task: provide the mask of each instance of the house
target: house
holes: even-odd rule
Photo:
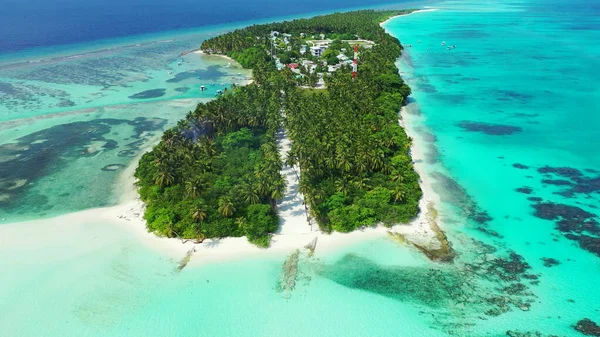
[[[279,36],[280,34],[280,33],[276,31],[272,31],[270,34],[272,38]]]
[[[296,69],[298,68],[298,64],[296,63],[290,63],[292,64],[287,64],[286,66],[291,69]]]
[[[304,55],[306,52],[306,45],[302,45],[300,48],[299,53],[300,51],[300,54]]]
[[[318,44],[316,45],[311,47],[310,50],[312,55],[316,57],[318,57],[322,56],[323,52],[328,48],[328,45],[326,44]]]
[[[303,38],[305,37],[305,34],[304,33],[300,33],[300,37]]]
[[[321,34],[319,35],[321,40],[324,40],[325,39],[325,35],[323,34]]]
[[[283,36],[287,38],[292,37],[292,34],[285,33],[281,35],[283,35]]]
[[[327,66],[328,72],[333,72],[339,69],[341,67],[338,65],[329,65]]]
[[[338,60],[342,61],[343,62],[348,60],[349,58],[345,55],[343,53],[339,53],[341,54],[337,55]]]

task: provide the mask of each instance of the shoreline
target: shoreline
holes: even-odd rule
[[[393,19],[400,17],[406,17],[406,16],[418,13],[426,12],[430,12],[440,10],[436,8],[425,8],[427,9],[422,9],[416,10],[410,13],[406,14],[398,15],[391,17],[384,21],[380,23],[380,27],[381,26],[384,28],[383,26]]]
[[[224,54],[211,54],[207,53],[200,49],[195,49],[197,50],[188,51],[187,54],[192,53],[201,55],[205,57],[216,57],[223,58],[230,61],[231,62],[233,62],[238,63],[234,59]]]

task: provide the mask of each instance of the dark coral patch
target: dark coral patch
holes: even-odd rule
[[[463,121],[457,124],[460,127],[470,132],[478,132],[483,133],[489,135],[511,135],[515,133],[522,132],[522,128],[514,126],[488,123],[468,121]]]
[[[579,321],[578,321],[574,327],[574,329],[580,332],[585,335],[590,336],[600,336],[600,326],[599,326],[594,322],[587,318],[585,318]]]
[[[472,214],[470,218],[474,221],[480,224],[484,224],[493,220],[493,218],[485,211],[480,211],[473,214]]]
[[[188,87],[179,87],[174,89],[175,91],[181,93],[185,93],[189,91],[191,89]]]
[[[160,88],[156,89],[153,89],[140,92],[130,96],[127,98],[134,99],[144,99],[157,98],[165,95],[166,93],[166,89]]]
[[[543,179],[542,183],[558,186],[562,186],[566,187],[565,189],[555,193],[565,197],[572,197],[578,194],[583,194],[600,193],[600,175],[592,177],[586,176],[578,169],[566,167],[552,167],[546,166],[538,169],[538,172],[547,175],[556,175],[565,179]]]
[[[535,210],[534,215],[539,218],[554,221],[557,229],[567,238],[578,242],[580,247],[600,257],[600,238],[597,237],[600,235],[600,227],[598,221],[596,220],[597,216],[578,207],[569,205],[547,202],[543,202],[532,205]]]
[[[520,193],[527,194],[531,194],[533,191],[533,189],[529,187],[520,187],[522,188],[517,188],[516,191]]]
[[[125,167],[125,165],[119,164],[111,164],[107,165],[100,170],[104,171],[117,171]]]
[[[529,169],[529,166],[524,165],[519,163],[514,163],[513,166],[514,168],[521,169]]]
[[[217,65],[213,65],[215,66],[210,66],[206,69],[193,70],[181,72],[176,74],[173,78],[168,79],[166,82],[171,83],[177,83],[182,81],[199,77],[200,79],[210,81],[214,81],[218,80],[222,77],[228,74],[222,71],[221,72],[222,67]]]
[[[544,257],[540,259],[542,260],[545,267],[550,267],[559,265],[560,263],[559,261],[553,258],[548,258]]]
[[[485,227],[480,226],[476,228],[476,229],[490,236],[491,236],[499,238],[503,238],[503,236],[499,234],[499,233],[493,230],[491,230]]]
[[[565,167],[552,167],[546,166],[541,168],[540,169],[539,167],[538,172],[544,174],[556,174],[565,177],[570,178],[580,176],[583,174],[578,170],[573,168]]]
[[[543,179],[542,182],[543,184],[547,184],[559,186],[564,186],[573,185],[573,183],[567,180],[561,179]]]

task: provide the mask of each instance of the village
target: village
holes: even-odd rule
[[[332,34],[328,36],[324,34],[306,36],[303,32],[296,36],[276,31],[270,33],[271,48],[269,52],[274,59],[278,70],[282,70],[287,67],[294,73],[300,87],[320,89],[325,89],[324,76],[344,67],[351,69],[355,56],[355,45],[359,53],[361,49],[373,48],[374,42],[360,39],[348,34]]]

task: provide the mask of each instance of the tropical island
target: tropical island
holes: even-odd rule
[[[408,14],[411,10],[389,11],[362,10],[283,22],[250,26],[204,41],[200,49],[205,53],[229,56],[252,71],[254,82],[245,86],[233,86],[208,103],[201,103],[174,127],[165,132],[160,143],[142,157],[135,173],[141,198],[146,204],[145,214],[148,230],[162,236],[190,239],[200,242],[207,238],[245,237],[259,247],[268,247],[279,225],[277,203],[284,195],[286,183],[281,171],[285,165],[299,168],[299,188],[304,196],[309,217],[315,221],[323,232],[347,232],[380,224],[387,226],[408,222],[419,214],[422,191],[410,155],[411,140],[398,122],[398,114],[411,90],[399,76],[395,62],[402,52],[400,41],[385,32],[380,23],[394,16]],[[280,152],[277,141],[288,138],[292,146],[284,157]]]

